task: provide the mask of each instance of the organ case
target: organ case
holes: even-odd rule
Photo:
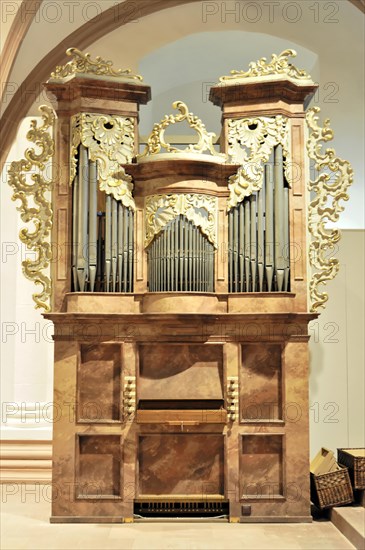
[[[143,152],[138,147],[138,107],[150,100],[150,90],[137,75],[112,69],[108,63],[99,74],[92,68],[75,64],[59,68],[45,86],[57,114],[56,162],[63,167],[53,195],[53,240],[73,244],[53,267],[52,312],[45,315],[55,324],[55,399],[62,413],[54,424],[53,483],[58,492],[53,502],[51,522],[128,522],[150,518],[208,517],[230,521],[310,521],[308,423],[308,322],[318,315],[309,311],[307,259],[307,174],[305,108],[317,88],[308,75],[287,62],[291,51],[272,57],[281,63],[252,64],[261,69],[227,75],[211,88],[210,99],[223,110],[219,151],[202,122],[180,100],[172,106],[178,111],[155,124]],[[167,126],[186,121],[197,133],[197,139],[185,149],[177,148],[164,137]]]

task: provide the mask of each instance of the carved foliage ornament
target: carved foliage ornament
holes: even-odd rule
[[[274,146],[278,144],[282,144],[285,157],[284,166],[288,182],[292,181],[292,176],[290,172],[293,167],[290,161],[290,141],[289,122],[286,117],[279,115],[273,118],[263,117],[236,119],[228,119],[228,151],[232,162],[240,163],[241,166],[237,173],[230,177],[228,186],[230,193],[228,201],[228,209],[233,208],[245,198],[262,187],[264,168],[264,163],[268,161]]]
[[[207,150],[213,156],[226,159],[226,155],[222,153],[218,153],[214,148],[213,141],[217,136],[212,132],[207,132],[206,127],[200,119],[192,113],[190,113],[186,104],[180,101],[177,101],[172,104],[173,108],[178,110],[180,114],[174,115],[167,115],[158,123],[154,124],[152,132],[149,137],[145,149],[142,154],[136,158],[139,158],[160,153],[162,148],[169,153],[203,153]],[[196,131],[198,135],[198,143],[190,145],[183,150],[174,147],[165,140],[165,131],[168,126],[186,120],[190,127]]]
[[[308,156],[315,162],[317,176],[314,180],[309,180],[308,189],[314,196],[309,205],[308,221],[308,228],[312,238],[309,248],[309,259],[313,272],[309,287],[312,312],[317,312],[319,308],[323,308],[328,299],[328,294],[319,290],[319,286],[334,278],[339,271],[339,260],[333,257],[328,257],[328,253],[339,240],[341,235],[339,229],[326,228],[326,222],[338,222],[339,214],[345,209],[339,202],[348,200],[347,191],[353,180],[353,171],[349,162],[336,156],[335,150],[330,148],[322,150],[323,144],[333,139],[334,134],[331,128],[329,119],[325,119],[323,128],[319,126],[317,113],[321,110],[317,107],[314,107],[307,112],[306,119],[309,130],[307,145]]]
[[[232,70],[230,75],[220,77],[221,82],[233,81],[254,77],[262,77],[270,75],[285,75],[294,80],[311,80],[310,75],[304,70],[300,70],[288,61],[288,57],[296,57],[297,55],[296,50],[288,49],[280,53],[279,55],[273,54],[270,62],[269,63],[265,57],[259,59],[258,61],[249,63],[249,70],[247,71],[239,70],[241,71]]]
[[[70,48],[66,50],[66,54],[73,59],[64,65],[57,66],[54,72],[51,73],[51,79],[56,80],[66,80],[73,76],[80,74],[85,75],[104,76],[118,78],[137,80],[141,81],[143,80],[142,76],[132,74],[131,69],[114,69],[112,61],[104,60],[98,55],[93,61],[89,52],[85,54],[76,48]]]
[[[113,196],[116,200],[120,200],[124,206],[135,210],[134,200],[132,196],[133,185],[131,176],[127,175],[120,164],[131,162],[134,151],[134,123],[132,118],[100,114],[81,113],[72,117],[71,121],[70,184],[73,182],[77,168],[77,155],[78,147],[81,143],[89,150],[89,158],[98,163],[99,185],[100,189]]]
[[[19,235],[20,239],[27,247],[35,253],[35,259],[27,259],[22,262],[24,276],[36,284],[42,286],[42,291],[32,295],[37,308],[41,308],[50,312],[51,280],[44,272],[49,266],[51,258],[51,251],[50,234],[52,226],[52,213],[51,202],[45,197],[52,189],[52,180],[46,178],[43,173],[47,163],[54,155],[55,147],[51,132],[56,117],[51,108],[42,105],[39,109],[42,114],[43,126],[37,127],[37,120],[31,120],[31,128],[27,134],[27,139],[36,145],[40,152],[36,152],[34,148],[29,148],[25,151],[24,158],[19,161],[12,161],[8,172],[9,178],[9,183],[14,189],[12,200],[20,200],[21,205],[16,208],[20,211],[22,222],[33,224],[34,229],[23,228]],[[29,183],[29,176],[33,183]]]
[[[168,195],[157,195],[146,197],[145,207],[146,223],[146,235],[145,246],[147,247],[152,241],[155,236],[172,220],[179,215],[185,215],[187,219],[193,222],[195,226],[200,228],[202,232],[217,249],[216,225],[217,221],[217,198],[208,195],[198,194],[170,194]]]

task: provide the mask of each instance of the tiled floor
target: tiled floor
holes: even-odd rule
[[[215,523],[166,523],[104,524],[49,524],[50,503],[46,492],[42,499],[42,493],[38,491],[34,493],[11,490],[15,494],[9,494],[10,487],[2,486],[1,509],[1,541],[0,546],[2,550],[19,549],[41,550],[46,549],[89,549],[150,550],[175,549],[188,550],[193,549],[226,550],[235,549],[286,549],[329,550],[354,548],[340,532],[328,521],[315,522],[311,524],[237,524]]]

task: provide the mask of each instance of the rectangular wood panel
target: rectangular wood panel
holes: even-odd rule
[[[223,399],[223,350],[221,345],[205,345],[173,344],[149,345],[140,345],[139,351],[140,363],[140,371],[138,387],[138,399],[191,400],[206,400]],[[177,402],[175,408],[179,408]]]
[[[282,380],[281,359],[282,349],[280,344],[254,343],[242,345],[242,367],[240,373],[240,421],[247,421],[268,422],[282,419]]]
[[[67,208],[59,208],[56,215],[57,219],[57,241],[55,249],[55,253],[57,254],[57,280],[67,280],[69,274],[68,273],[69,266],[68,262],[69,256],[69,247],[66,246],[68,231],[68,212]]]
[[[303,237],[304,225],[303,213],[303,209],[294,208],[292,216],[293,230],[293,242],[291,245],[291,262],[293,267],[294,273],[294,280],[299,281],[304,280],[305,266],[307,255],[305,247],[305,241]]]
[[[87,498],[120,498],[122,485],[121,478],[122,453],[121,450],[121,438],[119,435],[83,434],[78,434],[76,442],[77,447],[76,466],[76,497],[80,499]]]
[[[253,434],[241,436],[240,455],[240,491],[242,499],[279,498],[284,496],[284,478],[283,455],[283,434]]]
[[[292,126],[292,170],[292,182],[293,195],[298,196],[302,196],[303,192],[303,187],[305,180],[304,168],[303,149],[303,133],[302,126],[294,124]]]
[[[115,344],[82,344],[80,347],[80,356],[78,364],[77,389],[78,398],[77,401],[77,412],[78,420],[84,422],[98,422],[119,421],[121,416],[120,406],[121,384],[121,350],[119,345]]]
[[[140,436],[138,453],[139,465],[139,495],[177,495],[198,496],[203,499],[205,495],[224,495],[224,436],[220,434],[150,434]]]

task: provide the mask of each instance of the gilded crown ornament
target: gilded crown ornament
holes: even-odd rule
[[[311,80],[310,75],[304,70],[300,70],[288,61],[290,57],[296,57],[297,55],[296,51],[291,49],[286,49],[278,55],[273,53],[270,63],[265,57],[260,58],[258,61],[249,63],[249,71],[237,70],[232,70],[230,75],[220,77],[219,81],[224,82],[235,81],[248,78],[256,78],[265,77],[271,75],[285,75],[290,78],[296,80]]]
[[[143,81],[142,76],[133,74],[131,69],[114,69],[112,61],[102,59],[99,55],[93,61],[89,52],[85,54],[76,48],[70,48],[66,50],[66,55],[73,58],[64,65],[57,66],[54,72],[51,73],[50,80],[63,81],[67,80],[76,75],[88,75],[110,77]]]
[[[187,105],[181,101],[175,101],[172,105],[174,109],[178,110],[180,114],[172,115],[174,114],[167,115],[158,123],[154,124],[152,132],[147,140],[147,144],[143,153],[137,156],[138,159],[151,155],[159,154],[163,148],[168,153],[191,153],[200,154],[208,151],[212,156],[224,160],[228,159],[225,154],[216,152],[212,141],[217,137],[213,132],[207,132],[206,128],[200,118],[189,112]],[[191,144],[183,150],[177,148],[173,146],[165,140],[165,131],[168,126],[185,121],[198,133],[198,142],[195,144]]]

